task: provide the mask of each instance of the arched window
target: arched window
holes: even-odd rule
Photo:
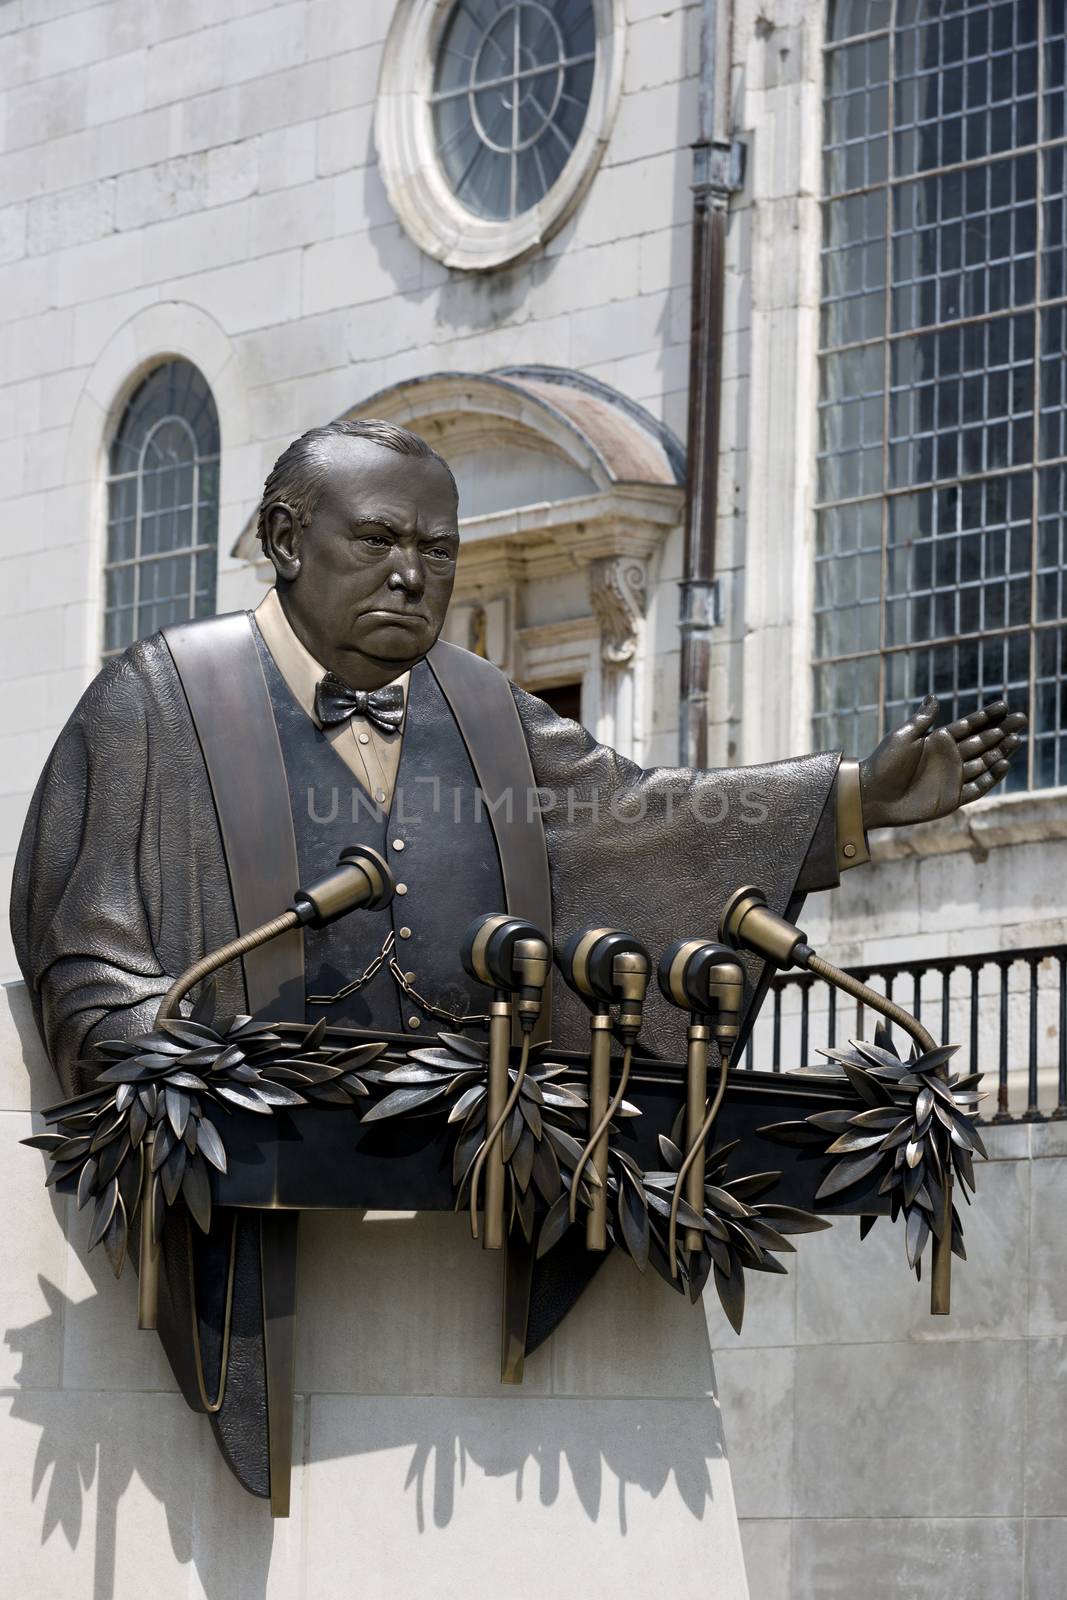
[[[830,0],[825,65],[823,257],[816,603],[815,724],[821,744],[862,750],[928,690],[939,694],[946,719],[1004,692],[1032,717],[1028,761],[1014,766],[1007,787],[1067,784],[1067,597],[1064,510],[1067,505],[1067,395],[1063,355],[1067,310],[1067,109],[1064,0]]]
[[[110,448],[103,653],[106,658],[166,625],[212,614],[215,610],[219,481],[219,428],[215,404],[203,375],[186,360],[169,360],[154,368],[135,390],[124,411]]]

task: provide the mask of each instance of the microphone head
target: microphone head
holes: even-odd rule
[[[491,988],[508,991],[543,988],[547,979],[550,956],[549,944],[543,933],[533,923],[501,913],[487,913],[473,920],[465,932],[460,949],[461,962],[466,972],[477,981]]]
[[[363,844],[356,844],[343,850],[338,862],[339,868],[346,865],[358,867],[366,875],[369,890],[368,897],[360,902],[363,909],[374,910],[382,909],[392,901],[395,890],[395,878],[386,860],[375,849]]]
[[[348,847],[343,851],[333,872],[308,887],[298,889],[292,904],[302,925],[321,928],[356,909],[377,910],[384,908],[392,901],[396,881],[387,863],[380,854],[368,846],[360,844]]]
[[[783,917],[769,909],[764,892],[753,886],[744,886],[734,891],[727,902],[722,914],[719,931],[720,938],[735,950],[748,950],[781,967],[793,966],[798,947],[806,944],[806,935]]]
[[[460,945],[460,957],[462,966],[469,976],[489,987],[497,987],[486,962],[486,950],[490,938],[497,929],[505,927],[510,919],[504,913],[486,913],[477,917],[468,925]]]
[[[691,983],[696,956],[707,946],[707,941],[696,939],[680,939],[666,949],[661,956],[657,969],[657,981],[661,994],[671,1004],[683,1009],[691,1010],[698,1009],[699,988]]]
[[[657,971],[659,987],[666,1000],[682,1009],[704,1016],[716,1015],[724,1019],[737,1017],[742,1009],[744,990],[744,972],[733,950],[725,945],[705,940],[690,939],[678,941],[664,952]]]
[[[595,928],[577,933],[567,942],[560,960],[561,971],[568,985],[585,1000],[609,1005],[626,1003],[641,1005],[651,973],[651,959],[646,948],[634,937],[618,930]]]

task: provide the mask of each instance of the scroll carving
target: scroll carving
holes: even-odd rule
[[[631,557],[607,557],[594,560],[589,566],[588,575],[590,602],[600,628],[602,660],[609,666],[624,666],[632,660],[636,651],[640,623],[645,615],[647,604],[647,583],[644,563]]]

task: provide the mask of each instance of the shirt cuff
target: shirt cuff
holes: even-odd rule
[[[842,759],[839,766],[836,783],[836,850],[838,871],[842,872],[871,860],[863,819],[862,797],[859,761]]]

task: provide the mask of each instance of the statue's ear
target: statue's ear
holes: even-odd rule
[[[265,520],[265,544],[266,552],[273,564],[279,577],[288,581],[294,580],[299,573],[301,565],[302,525],[286,502],[279,501],[273,504],[267,512]]]

